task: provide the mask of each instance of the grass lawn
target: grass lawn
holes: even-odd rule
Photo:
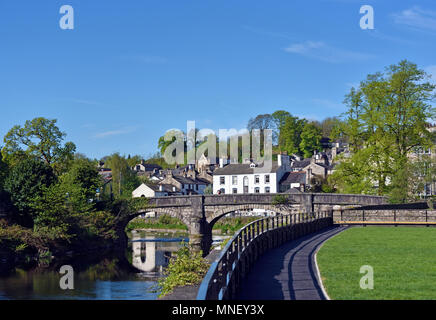
[[[348,229],[324,243],[317,255],[317,260],[324,286],[331,299],[436,299],[436,228],[416,227],[356,227]],[[359,273],[362,265],[369,265],[373,267],[374,273],[374,289],[360,289],[360,279],[367,273]]]

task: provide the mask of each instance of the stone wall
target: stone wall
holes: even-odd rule
[[[363,221],[386,222],[436,222],[436,210],[414,210],[406,209],[398,210],[392,209],[390,210],[338,210],[334,212],[333,216],[334,222],[345,221]]]

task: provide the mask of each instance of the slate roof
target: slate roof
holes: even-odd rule
[[[306,172],[302,171],[298,172],[286,172],[283,176],[279,183],[282,185],[289,185],[293,183],[297,183],[304,184],[306,183]]]
[[[265,169],[263,165],[252,168],[251,169],[250,164],[229,164],[225,166],[222,168],[217,168],[213,173],[213,175],[232,175],[243,174],[266,173],[276,173],[279,167],[277,161],[272,161],[272,166],[271,170],[267,170],[270,168],[265,167]]]
[[[201,178],[196,178],[195,180],[189,177],[186,177],[178,175],[173,175],[173,178],[179,182],[183,184],[205,184],[207,185],[211,183],[206,180]]]
[[[298,169],[296,168],[301,168],[301,169],[306,167],[306,166],[310,165],[311,161],[311,159],[309,158],[298,161],[293,161],[291,164],[291,168]]]

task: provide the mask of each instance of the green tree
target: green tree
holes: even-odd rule
[[[11,128],[4,138],[5,145],[2,150],[3,157],[8,161],[15,162],[25,156],[31,156],[36,157],[42,160],[47,164],[52,166],[57,163],[61,163],[72,159],[76,148],[73,142],[68,142],[62,145],[62,140],[65,138],[66,134],[60,131],[56,125],[57,119],[51,120],[40,117],[32,120],[27,120],[23,127],[17,125]]]
[[[321,145],[320,140],[321,142],[322,134],[321,129],[317,128],[314,123],[306,123],[302,131],[301,135],[300,150],[303,154],[305,158],[311,157],[315,150],[321,151]]]
[[[128,163],[126,158],[122,156],[118,153],[114,153],[106,159],[105,166],[112,170],[112,183],[113,193],[116,198],[131,198],[131,192],[140,185],[140,181],[136,175],[136,173],[132,171]]]
[[[12,201],[19,211],[17,219],[19,221],[26,225],[31,225],[34,217],[35,217],[35,213],[32,209],[33,198],[42,195],[44,188],[49,186],[56,181],[56,177],[51,167],[39,160],[29,158],[20,162],[13,167],[5,181],[4,188],[10,195]]]
[[[426,124],[429,118],[434,118],[434,111],[430,103],[434,98],[435,85],[428,82],[428,75],[414,64],[405,59],[396,65],[392,65],[386,68],[385,73],[379,73],[368,75],[367,79],[361,82],[359,89],[352,89],[345,99],[348,109],[342,120],[339,131],[344,136],[348,138],[352,155],[349,159],[344,159],[338,169],[338,173],[347,168],[350,174],[354,171],[353,177],[342,177],[343,180],[358,181],[358,185],[366,185],[361,191],[368,188],[366,186],[369,180],[376,188],[378,194],[383,195],[395,194],[396,202],[405,202],[411,189],[403,183],[407,180],[405,175],[409,175],[410,171],[406,169],[411,161],[408,156],[415,147],[429,147],[432,143],[430,132],[426,128]],[[353,169],[360,168],[359,174]],[[366,177],[362,176],[362,172],[366,173]],[[336,179],[341,179],[341,176],[337,175]]]
[[[281,132],[283,140],[284,145],[282,147],[281,145],[282,151],[286,151],[290,154],[302,154],[300,151],[301,135],[304,127],[307,122],[307,120],[296,117],[291,116],[286,118],[285,123]]]
[[[279,110],[277,111],[276,111],[271,115],[273,119],[274,123],[274,129],[273,138],[275,142],[279,147],[280,152],[280,146],[284,145],[284,137],[282,131],[285,125],[286,119],[292,115],[288,112],[283,110]]]
[[[4,182],[8,174],[8,167],[7,163],[3,162],[2,156],[0,152],[0,193],[3,189]]]

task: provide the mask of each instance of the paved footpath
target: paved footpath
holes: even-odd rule
[[[333,226],[290,242],[284,244],[267,252],[259,258],[243,281],[241,285],[237,299],[244,300],[326,300],[318,283],[318,278],[314,259],[317,248],[327,239],[346,229],[346,227],[338,226]]]

